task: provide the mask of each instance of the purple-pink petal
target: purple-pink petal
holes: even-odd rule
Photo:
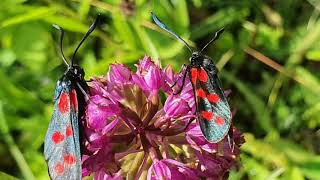
[[[240,154],[239,146],[245,141],[240,132],[234,129],[232,135],[235,145],[233,149],[226,137],[220,144],[222,153],[218,154],[218,145],[205,140],[196,120],[186,130],[185,128],[192,118],[196,118],[195,113],[195,103],[192,85],[187,73],[184,84],[182,83],[186,68],[184,67],[181,73],[175,73],[170,65],[162,69],[152,61],[150,57],[146,56],[137,63],[137,72],[133,72],[124,64],[112,64],[106,76],[92,78],[90,84],[90,99],[86,108],[86,117],[81,119],[84,126],[84,134],[81,144],[83,145],[82,170],[82,176],[94,175],[94,180],[115,179],[124,179],[127,175],[125,170],[121,170],[122,162],[130,161],[130,159],[122,159],[133,153],[144,151],[145,155],[152,160],[152,165],[148,168],[147,179],[170,179],[174,180],[191,179],[223,179]],[[190,156],[186,157],[184,153],[178,156],[172,155],[170,145],[181,147],[181,145],[188,147]],[[149,166],[141,166],[136,176],[140,175]],[[176,86],[172,86],[176,81]],[[179,94],[175,93],[181,90]]]
[[[179,97],[174,95],[170,95],[167,99],[164,105],[164,110],[167,116],[172,118],[184,115],[184,114],[188,114],[188,112],[192,109],[189,106],[188,102],[187,102],[183,99]]]
[[[147,85],[150,90],[156,90],[160,89],[162,82],[162,76],[161,72],[159,68],[155,66],[151,66],[149,70],[145,76],[144,75],[144,79]]]
[[[204,150],[210,153],[214,153],[217,152],[217,144],[208,142],[204,137],[198,124],[190,124],[186,132],[186,139],[189,144],[195,149],[199,151]]]
[[[217,156],[213,154],[210,154],[206,152],[202,152],[196,151],[196,155],[199,160],[198,171],[199,174],[208,178],[219,178],[224,177],[224,176],[230,169],[234,164],[235,162],[233,158],[222,156]]]
[[[145,55],[143,59],[139,61],[139,65],[138,63],[137,68],[138,72],[137,73],[145,71],[148,71],[151,66],[155,66],[154,62],[150,59],[152,58],[150,57],[146,55]]]
[[[107,99],[99,95],[96,95],[91,97],[91,101],[89,103],[87,107],[87,112],[88,116],[87,120],[88,126],[94,129],[99,130],[104,128],[107,124],[107,118],[113,116],[114,114],[110,109],[109,105],[113,104]]]
[[[102,134],[106,134],[112,130],[117,124],[119,122],[119,118],[115,117],[115,119],[113,120],[107,125],[102,129]]]
[[[133,82],[137,85],[143,90],[147,90],[149,89],[148,85],[144,79],[141,75],[133,74],[132,76]]]
[[[171,179],[171,175],[169,167],[164,163],[160,161],[156,161],[158,162],[155,162],[149,170],[148,175],[149,176],[148,179]],[[153,171],[155,175],[153,176],[151,175],[152,171],[152,170],[150,171],[151,168],[153,168]]]
[[[177,75],[174,72],[172,68],[172,66],[168,65],[170,66],[165,67],[162,71],[162,79],[163,77],[162,85],[162,89],[163,89],[165,93],[171,94],[173,91],[173,89],[171,87],[174,83]]]
[[[103,171],[106,172],[116,172],[120,169],[115,169],[115,167],[118,167],[118,163],[116,161],[114,157],[114,153],[112,151],[112,147],[110,143],[109,145],[105,145],[100,149],[98,151],[94,152],[94,154],[88,157],[84,160],[82,164],[83,168],[86,168],[88,171],[93,172]]]
[[[124,178],[122,177],[120,172],[118,172],[112,175],[109,174],[104,171],[98,171],[97,173],[96,171],[94,178],[92,179],[97,180],[121,180]]]
[[[152,91],[149,93],[156,91],[158,91],[163,83],[163,80],[162,73],[159,67],[152,62],[150,57],[146,56],[139,62],[139,63],[137,66],[137,71],[136,73],[132,75],[133,82],[139,86],[139,87],[145,91]]]
[[[109,74],[108,72],[109,81],[118,84],[118,83],[122,84],[126,84],[131,83],[131,70],[126,66],[122,64],[112,64],[111,66],[110,64]]]
[[[149,180],[158,179],[178,180],[189,179],[191,180],[199,178],[196,175],[195,170],[186,166],[186,165],[175,160],[169,159],[164,159],[159,161],[155,161],[151,167],[149,168],[148,173],[147,179]]]

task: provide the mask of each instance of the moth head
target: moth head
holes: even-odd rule
[[[77,65],[74,65],[70,67],[67,72],[68,75],[77,80],[81,80],[80,81],[84,80],[85,73],[83,69],[82,67],[81,69],[81,67]]]
[[[196,52],[193,52],[189,60],[191,62],[200,62],[200,59],[202,62],[201,58],[202,60],[204,58],[202,54],[198,51],[194,51]]]
[[[194,51],[189,59],[190,63],[191,62],[196,59],[197,59],[198,55],[199,57],[199,52],[196,51],[195,53]]]

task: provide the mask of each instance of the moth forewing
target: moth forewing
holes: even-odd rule
[[[64,75],[59,80],[55,90],[54,101],[55,101],[53,114],[46,135],[44,145],[44,155],[47,162],[49,175],[51,179],[60,179],[62,180],[67,179],[80,180],[82,176],[80,138],[81,140],[81,123],[79,122],[84,110],[86,103],[84,97],[88,91],[87,90],[87,85],[84,79],[84,70],[79,66],[74,64],[75,54],[84,41],[95,28],[98,20],[98,16],[94,23],[90,27],[88,31],[84,36],[75,50],[70,65],[64,55],[62,45],[64,30],[57,25],[53,26],[60,31],[60,50],[63,59],[68,68]]]

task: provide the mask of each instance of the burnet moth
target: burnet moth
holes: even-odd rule
[[[79,180],[82,178],[80,138],[82,138],[82,131],[80,119],[84,114],[86,105],[88,87],[84,78],[84,70],[79,66],[74,63],[76,54],[81,45],[95,28],[98,21],[98,16],[94,23],[90,27],[88,31],[84,36],[75,50],[70,63],[69,64],[64,55],[62,46],[64,34],[64,29],[56,25],[53,26],[60,31],[60,51],[65,64],[67,65],[67,69],[63,76],[58,80],[54,95],[54,109],[51,121],[46,134],[44,145],[44,154],[48,167],[48,172],[51,179],[62,179],[60,180],[68,179]]]
[[[218,39],[219,35],[223,32],[224,28],[216,32],[214,38],[207,43],[200,51],[193,51],[189,45],[179,36],[171,30],[155,16],[155,14],[151,13],[152,18],[155,23],[161,28],[166,31],[185,44],[192,54],[190,58],[190,64],[186,66],[185,72],[183,75],[183,79],[181,89],[174,94],[179,94],[184,86],[186,76],[189,75],[190,80],[192,84],[195,99],[196,107],[196,115],[198,118],[201,130],[206,140],[210,142],[215,143],[220,142],[228,134],[231,124],[231,113],[229,105],[222,89],[220,81],[217,75],[218,70],[210,57],[209,57],[201,53],[209,44]],[[231,145],[230,141],[230,137],[228,135],[229,139],[229,145]],[[229,132],[230,136],[232,136],[232,131]],[[171,86],[173,86],[177,83],[175,83]]]

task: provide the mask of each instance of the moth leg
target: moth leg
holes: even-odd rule
[[[233,129],[232,125],[231,125],[229,130],[227,138],[228,140],[229,148],[230,148],[232,153],[233,153],[235,145],[235,143],[233,137]]]
[[[178,91],[179,92],[172,93],[175,95],[176,95],[180,94],[183,89],[183,85],[184,86],[187,73],[189,72],[190,66],[188,65],[183,76],[183,78],[182,85]],[[177,79],[176,83],[178,81]]]
[[[76,82],[77,85],[80,90],[84,96],[86,101],[89,101],[89,99],[90,101],[89,96],[86,92],[78,82]]]
[[[89,98],[89,96],[86,92],[78,82],[76,82],[77,85],[80,90],[84,96],[85,98],[86,103],[87,101],[91,101],[92,102]],[[79,128],[80,134],[81,136],[85,138],[85,139],[90,145],[90,141],[89,138],[86,133],[85,133],[83,128]],[[85,145],[86,144],[82,143],[81,144],[82,147],[80,149],[82,152],[83,150],[82,146],[83,148]],[[85,123],[87,122],[83,122],[81,123]],[[94,101],[93,103],[95,104]],[[82,127],[84,126],[79,126]]]
[[[90,101],[91,102],[97,106],[101,107],[102,106],[98,104],[93,101],[89,98],[89,96],[78,82],[76,83],[80,90],[83,94],[86,102]]]
[[[177,80],[176,80],[172,86],[169,87],[172,88],[176,85],[176,84],[180,78],[180,75],[183,69],[186,65],[184,63],[181,69],[178,74],[179,74],[179,76]]]
[[[196,118],[194,116],[193,119],[192,117],[186,126],[183,131],[185,131],[189,126]]]
[[[227,135],[228,139],[229,149],[230,147],[232,154],[234,150],[234,143],[233,138],[228,135],[228,137]]]

